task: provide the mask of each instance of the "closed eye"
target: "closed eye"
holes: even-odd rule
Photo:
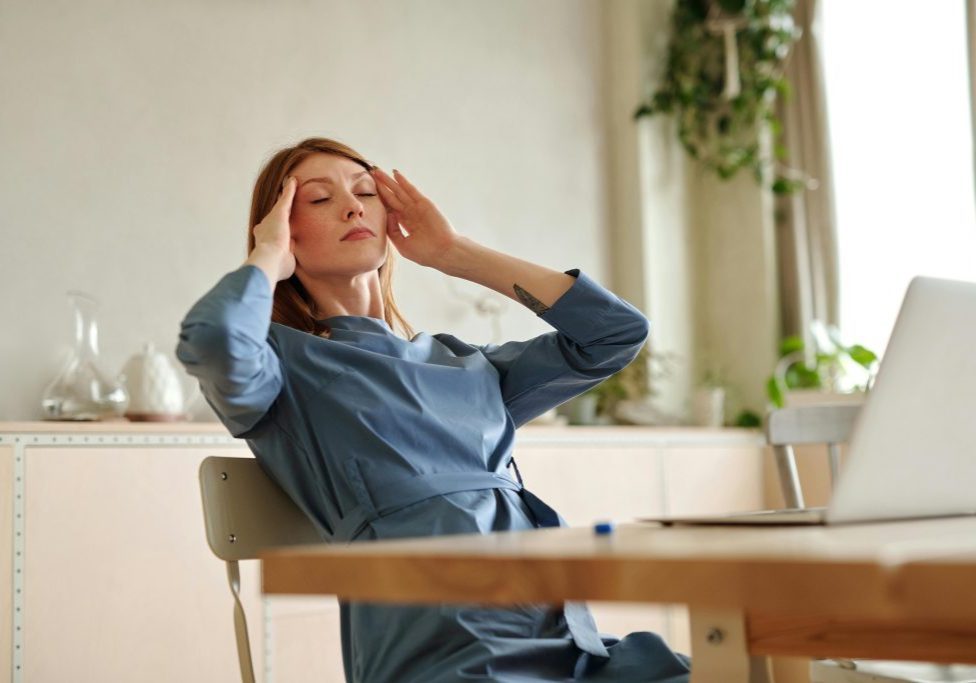
[[[323,203],[327,201],[332,198],[327,197],[321,199],[312,201],[311,204],[316,204]],[[356,196],[368,196],[372,197],[377,195],[374,193],[360,193]]]

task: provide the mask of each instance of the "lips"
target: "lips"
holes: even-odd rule
[[[367,234],[375,237],[375,233],[367,227],[363,226],[357,226],[349,231],[342,237],[340,241],[345,240],[350,237],[355,236],[361,234]]]

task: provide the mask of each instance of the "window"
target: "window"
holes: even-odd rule
[[[903,0],[822,0],[822,33],[828,115],[837,212],[842,337],[848,343],[860,343],[882,354],[908,282],[916,274],[976,281],[976,199],[974,195],[972,132],[970,114],[965,4],[962,0],[920,3]]]

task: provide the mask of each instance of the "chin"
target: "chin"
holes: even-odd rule
[[[377,270],[386,263],[386,248],[377,254],[362,254],[355,258],[336,259],[323,257],[304,261],[298,257],[298,269],[301,273],[313,278],[317,277],[340,276],[353,276]]]

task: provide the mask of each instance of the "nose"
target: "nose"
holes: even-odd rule
[[[354,195],[349,195],[344,211],[345,221],[357,216],[362,217],[364,214],[364,204]]]

